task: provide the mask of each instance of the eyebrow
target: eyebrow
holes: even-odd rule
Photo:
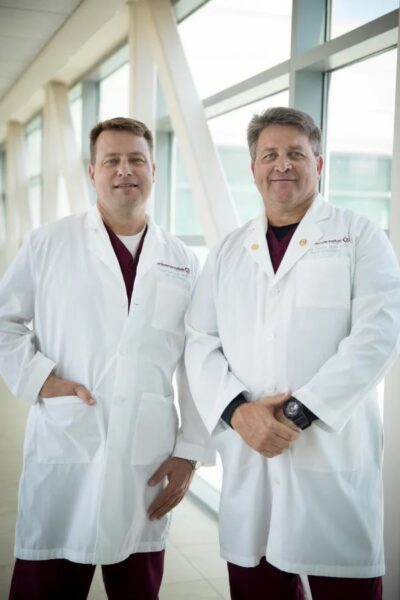
[[[112,152],[113,153],[108,153],[104,155],[104,158],[117,157],[123,156],[121,155],[124,153],[120,153]],[[145,155],[141,152],[131,152],[127,154],[130,157],[144,157]]]
[[[292,146],[288,146],[288,150],[304,150],[304,147],[300,145],[290,145]],[[263,148],[263,151],[271,151],[279,149],[276,147],[270,147],[268,146]]]

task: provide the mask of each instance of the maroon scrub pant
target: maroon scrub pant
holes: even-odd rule
[[[75,563],[64,559],[60,559],[35,561],[16,559],[10,590],[9,600],[86,600],[95,570],[95,565]],[[126,560],[119,563],[101,566],[105,589],[109,600],[157,600],[163,574],[164,558],[164,550],[156,552],[131,554]]]
[[[228,570],[231,596],[231,600],[304,600],[303,588],[299,576],[281,571],[267,562],[264,556],[257,567],[245,568],[228,562]],[[363,600],[382,600],[382,577],[363,579],[358,579],[309,576],[309,582],[313,600],[336,600],[340,599]]]

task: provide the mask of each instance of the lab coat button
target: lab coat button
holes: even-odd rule
[[[275,337],[276,337],[274,333],[269,333],[271,334],[267,334],[266,339],[267,341],[271,341],[275,339]]]

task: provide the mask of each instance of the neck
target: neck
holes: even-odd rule
[[[270,224],[278,227],[298,223],[301,221],[311,205],[315,197],[310,198],[312,199],[308,199],[303,203],[292,208],[285,206],[271,206],[270,204],[266,204],[265,209],[266,218]]]
[[[144,209],[139,211],[115,213],[110,211],[98,202],[97,206],[103,220],[112,231],[117,235],[121,235],[128,236],[137,234],[144,228],[146,221]]]

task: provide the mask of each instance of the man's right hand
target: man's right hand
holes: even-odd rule
[[[290,398],[290,392],[271,396],[266,396],[254,402],[247,402],[238,406],[234,412],[231,419],[231,425],[248,445],[258,452],[269,458],[279,455],[290,446],[293,442],[297,440],[301,432],[294,424],[286,424],[279,422],[274,413]]]
[[[87,388],[80,384],[60,378],[54,375],[50,374],[44,383],[39,393],[40,398],[49,398],[63,396],[77,396],[85,403],[89,405],[95,404],[95,400]]]

